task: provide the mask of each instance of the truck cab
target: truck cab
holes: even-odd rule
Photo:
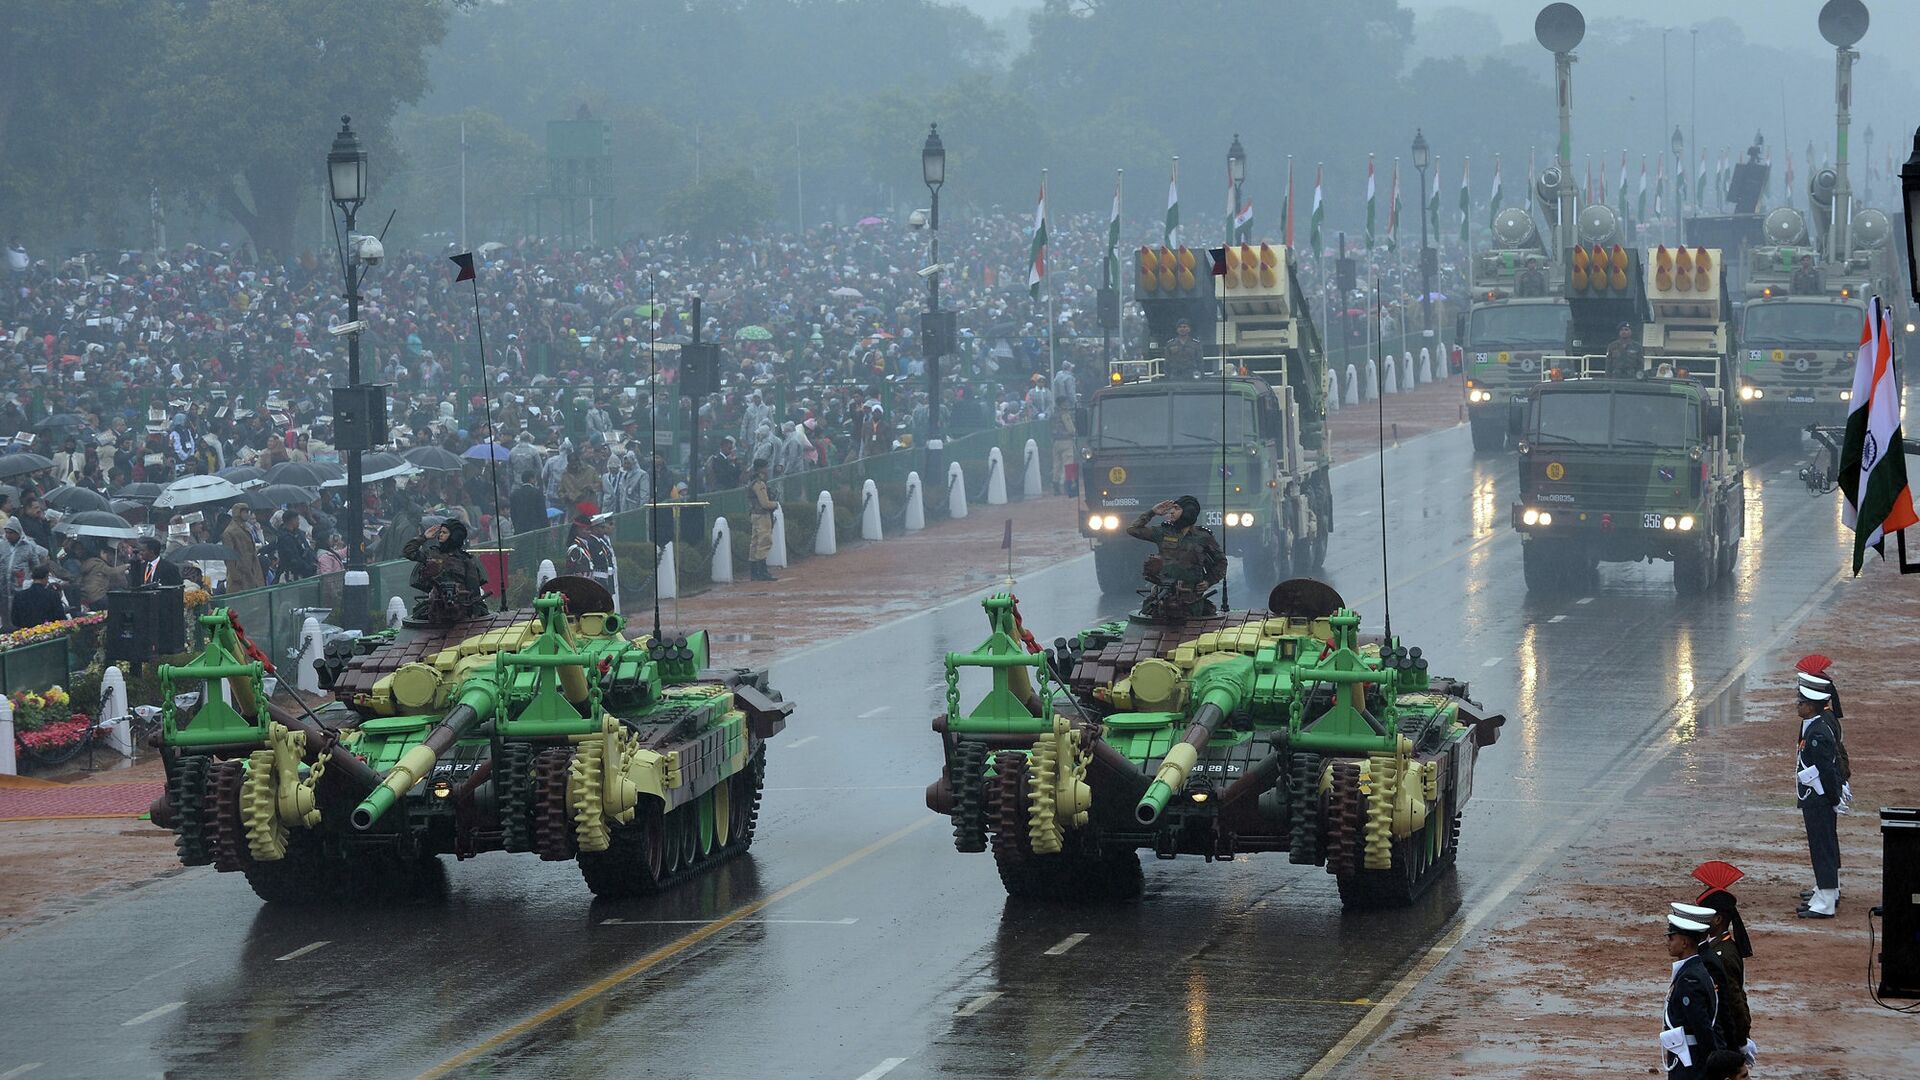
[[[1476,254],[1471,264],[1469,310],[1463,315],[1455,337],[1462,342],[1465,402],[1474,448],[1481,451],[1502,449],[1519,429],[1527,394],[1540,379],[1542,357],[1564,351],[1568,336],[1568,312],[1564,277],[1544,246],[1530,213],[1517,207],[1499,211],[1491,225],[1496,248]]]

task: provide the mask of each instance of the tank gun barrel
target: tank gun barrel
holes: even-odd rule
[[[1191,680],[1191,689],[1199,704],[1194,707],[1188,727],[1182,738],[1169,749],[1154,779],[1136,806],[1136,819],[1143,824],[1152,824],[1158,820],[1173,796],[1184,785],[1202,750],[1223,721],[1244,702],[1250,693],[1253,681],[1254,665],[1251,657],[1238,655],[1197,666]]]
[[[365,831],[373,827],[388,810],[432,769],[440,757],[494,712],[500,692],[491,678],[476,677],[468,680],[459,693],[456,701],[421,743],[406,751],[350,816],[354,829]]]

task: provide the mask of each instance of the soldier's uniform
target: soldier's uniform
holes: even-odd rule
[[[1519,273],[1514,294],[1518,297],[1542,297],[1546,295],[1547,285],[1545,273],[1536,267],[1530,267]]]
[[[1803,817],[1815,880],[1814,892],[1798,913],[1802,918],[1832,918],[1836,911],[1839,891],[1838,872],[1840,864],[1836,808],[1841,799],[1844,781],[1839,770],[1839,739],[1830,710],[1831,692],[1816,688],[1826,680],[1802,673],[1798,690],[1800,700],[1820,710],[1801,720],[1795,766],[1797,801]]]
[[[1637,341],[1616,339],[1608,345],[1606,354],[1607,362],[1607,377],[1621,379],[1639,378],[1643,371],[1643,355],[1641,347]]]
[[[1820,272],[1812,266],[1801,266],[1795,270],[1791,280],[1791,293],[1798,295],[1817,295],[1822,293]]]
[[[765,474],[766,462],[762,459],[756,461],[748,491],[751,530],[749,549],[750,580],[775,581],[766,565],[771,553],[774,514],[777,504],[771,496]]]
[[[402,550],[403,557],[416,563],[409,577],[410,586],[425,594],[419,612],[427,619],[453,619],[486,614],[488,609],[485,589],[487,578],[484,569],[476,558],[464,549],[465,529],[458,521],[446,522],[451,534],[443,544],[419,535],[408,540]]]
[[[1724,1047],[1749,1052],[1751,1037],[1751,1014],[1744,987],[1744,959],[1752,954],[1743,925],[1739,920],[1735,898],[1723,889],[1709,891],[1697,900],[1702,910],[1727,916],[1729,923],[1724,932],[1712,935],[1702,949],[1715,984],[1719,1007],[1718,1026]]]
[[[1213,614],[1213,604],[1206,596],[1207,592],[1225,578],[1227,567],[1226,558],[1212,532],[1197,524],[1199,505],[1190,495],[1180,500],[1187,511],[1181,517],[1195,519],[1192,524],[1172,525],[1155,523],[1152,508],[1139,515],[1128,529],[1129,535],[1155,544],[1157,552],[1147,560],[1143,575],[1167,598],[1159,606],[1165,614],[1204,615]]]
[[[1164,365],[1165,374],[1170,378],[1198,378],[1204,374],[1205,357],[1202,346],[1198,339],[1190,336],[1185,338],[1176,336],[1166,343]]]
[[[1660,1043],[1666,1074],[1670,1080],[1704,1080],[1706,1057],[1722,1046],[1716,1023],[1718,1004],[1714,983],[1705,958],[1697,952],[1673,962],[1669,989],[1664,1010]],[[1668,914],[1668,935],[1683,934],[1700,943],[1708,929],[1706,923],[1675,913]]]

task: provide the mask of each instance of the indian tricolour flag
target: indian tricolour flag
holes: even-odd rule
[[[1647,198],[1648,192],[1646,158],[1643,153],[1640,165],[1636,219],[1642,222],[1646,222],[1648,209]]]
[[[1460,238],[1463,245],[1470,243],[1470,186],[1469,182],[1470,166],[1470,158],[1463,157],[1463,168],[1459,192],[1459,206],[1461,218]]]
[[[1122,196],[1121,182],[1122,178],[1120,170],[1116,170],[1116,182],[1107,234],[1107,249],[1106,253],[1107,283],[1109,288],[1118,288],[1120,273],[1119,268],[1118,247],[1121,230]]]
[[[1855,531],[1852,571],[1858,575],[1868,546],[1884,555],[1884,537],[1919,523],[1906,475],[1904,447],[1900,423],[1900,395],[1890,333],[1890,314],[1877,295],[1870,303],[1860,343],[1837,481],[1847,500],[1842,520]]]
[[[1324,217],[1323,202],[1323,163],[1316,163],[1316,176],[1310,214],[1310,231],[1309,244],[1318,259],[1323,251],[1322,236],[1322,225]]]
[[[1163,238],[1164,245],[1170,248],[1178,246],[1179,222],[1179,203],[1177,187],[1178,175],[1178,157],[1174,156],[1173,160],[1166,207]]]
[[[1365,234],[1367,251],[1371,252],[1375,244],[1375,222],[1376,218],[1375,183],[1373,157],[1370,153],[1368,163],[1366,182],[1366,225]]]
[[[1489,199],[1489,220],[1498,213],[1502,202],[1501,166],[1499,155],[1496,154],[1492,184]]]
[[[1042,176],[1030,249],[1029,290],[1031,298],[1037,300],[1046,275],[1047,223],[1045,171]]]

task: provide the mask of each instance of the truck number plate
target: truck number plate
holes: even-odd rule
[[[1663,516],[1659,514],[1643,514],[1643,528],[1650,529],[1658,529],[1662,528],[1662,520]]]
[[[1209,526],[1219,526],[1222,521],[1222,511],[1207,511],[1203,516],[1203,524]]]
[[[1788,398],[1789,403],[1813,403],[1816,399],[1816,395],[1810,392],[1804,392],[1800,393],[1789,393]]]

